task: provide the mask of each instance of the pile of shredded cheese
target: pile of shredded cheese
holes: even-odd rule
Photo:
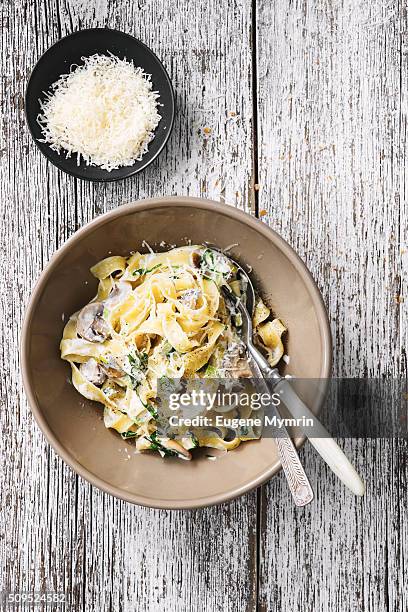
[[[52,86],[44,101],[40,100],[41,112],[37,119],[42,129],[43,137],[42,142],[48,143],[52,149],[60,153],[64,148],[67,158],[76,153],[79,166],[82,157],[88,165],[95,165],[109,171],[124,166],[131,165],[145,154],[161,117],[158,112],[158,104],[159,93],[153,91],[150,76],[145,74],[142,69],[129,62],[112,55],[106,56],[96,54],[82,59],[85,65],[77,66],[68,74],[63,75]]]

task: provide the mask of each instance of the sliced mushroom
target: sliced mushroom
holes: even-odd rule
[[[102,385],[106,379],[106,375],[96,360],[91,358],[86,362],[82,363],[79,368],[82,375],[90,382],[97,386]]]
[[[82,309],[79,314],[77,324],[77,333],[83,338],[92,342],[102,342],[107,339],[110,333],[110,329],[108,323],[103,318],[104,304],[99,302],[92,302]]]
[[[101,367],[106,374],[110,378],[121,378],[126,375],[126,371],[124,367],[124,363],[125,357],[114,357],[110,355],[105,357],[106,363],[101,364]]]
[[[192,457],[191,453],[187,450],[179,443],[175,440],[170,439],[164,442],[161,442],[162,446],[177,453],[178,454],[180,458],[182,458],[186,460],[191,460]]]
[[[107,298],[104,303],[107,308],[111,308],[115,306],[124,300],[132,291],[132,287],[130,283],[125,281],[117,282]]]

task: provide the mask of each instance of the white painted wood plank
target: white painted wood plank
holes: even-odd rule
[[[259,1],[257,14],[258,100],[260,209],[269,213],[262,218],[284,236],[307,261],[323,293],[329,311],[334,338],[334,373],[338,376],[407,376],[407,208],[406,150],[407,142],[407,13],[403,2],[357,2],[353,0],[272,2]],[[316,492],[315,504],[302,510],[294,509],[281,476],[264,488],[262,507],[260,610],[376,611],[399,611],[407,608],[406,561],[408,539],[406,502],[406,441],[346,441],[342,444],[365,478],[368,490],[364,500],[352,498],[307,445],[302,454]],[[405,297],[405,303],[395,298],[396,294]]]
[[[72,233],[90,219],[129,200],[161,194],[188,194],[223,199],[243,208],[249,207],[252,159],[251,103],[251,57],[250,40],[251,4],[249,0],[164,3],[159,0],[136,2],[46,0],[38,4],[19,1],[2,5],[2,57],[6,58],[2,83],[2,122],[0,170],[1,234],[1,278],[6,291],[1,296],[2,320],[1,421],[4,432],[1,483],[2,530],[0,537],[1,588],[21,590],[67,590],[75,610],[184,611],[255,610],[256,492],[223,507],[191,512],[162,512],[134,507],[103,494],[77,478],[47,446],[31,416],[21,386],[17,350],[21,318],[33,283],[54,251]],[[23,93],[29,73],[39,55],[61,36],[77,29],[92,26],[111,26],[135,34],[154,49],[170,71],[177,93],[178,118],[166,152],[142,175],[110,186],[82,183],[62,174],[42,158],[28,134],[23,115]],[[209,137],[204,137],[203,127],[212,128]]]

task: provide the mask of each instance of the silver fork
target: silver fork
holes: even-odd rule
[[[275,439],[281,463],[292,495],[296,506],[305,506],[313,500],[313,491],[309,481],[302,465],[295,446],[284,426],[282,426]],[[258,378],[264,392],[270,395],[270,391],[266,383],[260,366],[258,352],[252,342],[252,321],[245,307],[241,314],[243,321],[243,333],[242,338],[248,349],[249,354],[251,358],[249,364],[254,376]],[[236,303],[237,299],[227,287],[223,287],[222,289],[227,302],[232,301]],[[281,417],[275,405],[272,402],[269,407],[274,412],[277,417]]]
[[[242,300],[237,298],[228,287],[224,286],[223,291],[228,299],[234,299],[234,303],[242,316],[242,338],[263,379],[268,380],[273,388],[279,389],[279,393],[285,405],[293,417],[300,419],[304,417],[312,419],[319,437],[311,437],[304,431],[311,443],[327,464],[343,483],[356,495],[364,495],[365,485],[358,473],[335,441],[328,433],[315,416],[299,397],[285,378],[281,377],[277,368],[272,368],[266,359],[253,343],[253,335],[252,316],[255,304],[255,291],[249,276],[239,263],[224,253],[222,254],[235,265],[247,284],[246,299],[246,306]],[[292,442],[290,450],[288,444],[280,444],[278,440],[291,440],[287,438],[276,439],[283,467],[293,495],[293,487],[302,487],[304,478],[310,490],[311,498],[306,503],[314,497],[293,443]],[[298,479],[293,481],[293,474],[300,475]],[[218,248],[210,247],[217,251],[222,252]],[[302,493],[306,493],[306,489],[300,489]],[[284,464],[288,465],[287,471]]]

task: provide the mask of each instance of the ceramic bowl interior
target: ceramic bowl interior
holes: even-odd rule
[[[175,100],[171,81],[161,61],[145,44],[128,34],[114,30],[102,28],[96,28],[78,31],[61,39],[42,55],[33,70],[26,89],[25,106],[27,123],[35,142],[42,152],[52,163],[65,172],[81,179],[104,182],[122,179],[135,174],[147,167],[162,151],[171,133],[175,112]],[[149,145],[148,150],[141,160],[130,166],[125,166],[109,172],[99,167],[88,165],[82,160],[78,166],[76,154],[67,159],[63,151],[59,154],[50,148],[48,144],[41,142],[42,134],[37,118],[41,111],[39,99],[44,100],[44,92],[49,91],[50,87],[63,74],[69,73],[72,65],[83,65],[82,57],[88,57],[96,53],[106,56],[110,53],[122,59],[133,60],[135,66],[143,68],[145,73],[151,75],[153,90],[159,92],[160,114],[162,118],[155,132],[155,136]]]
[[[90,274],[89,267],[110,253],[126,255],[135,250],[145,250],[142,245],[143,239],[158,250],[163,239],[167,244],[185,245],[188,238],[193,243],[211,242],[222,248],[238,243],[231,251],[232,256],[252,267],[254,281],[275,314],[283,318],[289,330],[286,341],[286,351],[290,356],[290,364],[285,371],[304,378],[329,378],[331,363],[331,338],[326,312],[318,290],[305,266],[286,242],[264,224],[229,206],[191,198],[161,198],[123,206],[95,220],[76,233],[52,258],[36,286],[26,314],[22,342],[22,360],[24,384],[34,416],[48,440],[60,456],[82,476],[105,491],[133,503],[160,508],[191,508],[222,502],[237,496],[259,485],[278,471],[280,467],[275,442],[271,439],[248,442],[215,461],[209,461],[204,455],[190,462],[163,458],[154,454],[134,454],[134,445],[121,439],[117,433],[104,427],[101,406],[80,396],[70,382],[70,367],[59,357],[59,344],[65,320],[94,296],[97,283]],[[313,411],[319,411],[321,397],[305,397]]]

